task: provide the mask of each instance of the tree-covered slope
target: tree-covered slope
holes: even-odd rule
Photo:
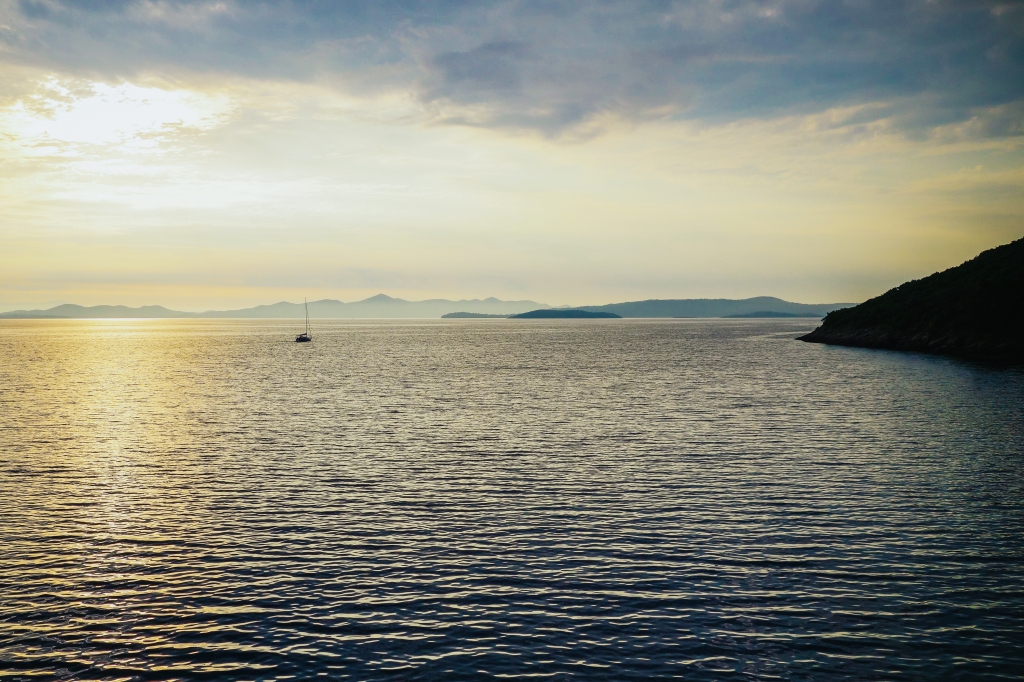
[[[830,312],[816,330],[800,339],[805,341],[863,347],[918,351],[1002,362],[1024,363],[1024,238],[984,252],[975,258],[958,266],[919,280],[910,281],[857,306]]]

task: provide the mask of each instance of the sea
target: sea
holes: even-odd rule
[[[1018,680],[1024,678],[1024,371],[917,354],[825,346],[797,341],[817,320],[314,320],[312,344],[293,342],[302,324],[283,320],[11,320],[0,322],[0,680]]]

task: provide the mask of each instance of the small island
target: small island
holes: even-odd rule
[[[1024,364],[1024,238],[984,252],[975,258],[955,267],[918,280],[911,281],[854,307],[832,311],[825,317],[821,326],[799,339],[810,342],[883,349],[925,352],[1000,363]]]
[[[499,314],[492,314],[468,312],[454,312],[441,315],[441,319],[504,319],[509,317],[509,315]]]
[[[520,314],[510,316],[511,319],[609,319],[613,318],[617,319],[621,319],[620,315],[608,312],[595,312],[578,309],[540,309]]]
[[[812,314],[769,311],[758,311],[754,312],[726,315],[725,318],[799,318],[816,317]]]

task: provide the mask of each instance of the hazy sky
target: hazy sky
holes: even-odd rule
[[[857,301],[1024,235],[1024,2],[973,0],[816,0],[652,2],[186,2],[139,0],[0,0],[0,309],[65,302],[147,304],[199,309],[326,297],[355,300],[381,291],[406,298],[493,296],[580,305],[647,298],[773,295],[804,302]]]

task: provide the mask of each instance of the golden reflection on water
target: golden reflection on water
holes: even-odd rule
[[[77,524],[98,531],[102,524],[105,540],[167,540],[167,530],[146,500],[159,496],[159,515],[165,515],[177,506],[196,504],[176,482],[178,457],[199,450],[203,418],[211,413],[210,401],[223,401],[231,382],[216,381],[216,388],[198,377],[201,362],[196,353],[205,325],[180,321],[144,320],[76,320],[14,322],[15,353],[10,358],[11,365],[33,370],[21,373],[12,423],[30,424],[23,444],[46,459],[59,450],[60,460],[52,463],[74,473],[74,502],[68,510],[77,516]],[[45,479],[28,478],[26,485],[45,484]]]

